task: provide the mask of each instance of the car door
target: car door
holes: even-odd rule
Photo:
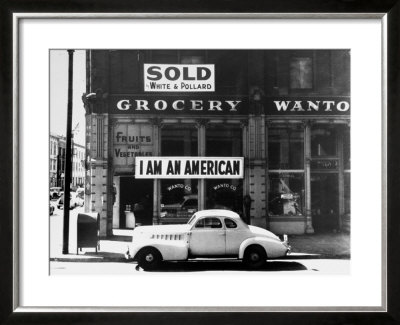
[[[248,228],[244,227],[242,223],[234,220],[230,218],[224,218],[224,222],[226,230],[226,255],[238,255],[239,251],[240,245],[244,240],[250,237]]]
[[[219,255],[225,255],[225,230],[221,220],[217,217],[206,217],[198,220],[191,230],[190,238],[189,243],[189,248],[190,254],[196,256]]]

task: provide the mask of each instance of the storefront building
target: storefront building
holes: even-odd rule
[[[87,90],[83,97],[86,111],[86,210],[101,212],[101,236],[111,235],[113,229],[133,227],[125,211],[133,211],[138,225],[185,223],[195,211],[210,208],[230,209],[239,213],[245,221],[278,233],[298,234],[319,232],[349,231],[350,218],[350,52],[344,50],[87,50]]]

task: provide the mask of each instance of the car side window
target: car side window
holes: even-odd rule
[[[200,221],[199,219],[195,226],[195,228],[204,228],[204,219],[200,219]]]
[[[222,224],[220,220],[218,218],[208,217],[209,218],[204,218],[198,221],[196,224],[195,228],[222,228]]]
[[[220,220],[217,218],[205,218],[204,221],[204,227],[207,228],[222,228],[222,224]]]
[[[236,222],[235,222],[231,219],[225,218],[224,221],[225,225],[227,229],[237,228],[237,226]]]

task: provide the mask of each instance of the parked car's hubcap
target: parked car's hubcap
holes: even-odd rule
[[[251,253],[250,256],[250,260],[254,262],[258,261],[260,258],[259,254],[257,253]]]
[[[145,258],[147,262],[151,262],[155,259],[154,258],[153,254],[147,254]]]

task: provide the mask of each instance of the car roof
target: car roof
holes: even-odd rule
[[[240,216],[235,212],[229,210],[221,209],[210,209],[206,210],[202,210],[195,213],[198,217],[209,216],[216,216],[229,217],[235,219],[240,219]]]

